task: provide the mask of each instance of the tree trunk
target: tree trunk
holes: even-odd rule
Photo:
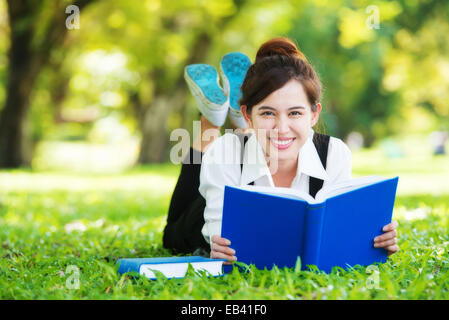
[[[30,105],[30,98],[35,82],[43,67],[48,64],[50,54],[54,48],[61,45],[67,32],[65,25],[66,13],[61,4],[55,8],[53,14],[50,18],[47,29],[40,37],[40,41],[36,40],[35,32],[36,28],[34,24],[38,22],[40,18],[39,14],[40,6],[33,0],[8,0],[8,10],[10,29],[10,41],[11,45],[8,54],[9,61],[8,72],[8,83],[6,93],[6,101],[0,116],[0,168],[13,168],[30,164],[33,150],[26,131],[27,117]],[[78,6],[80,10],[94,0],[75,0],[74,4]]]
[[[7,100],[0,119],[0,167],[5,168],[12,168],[24,165],[29,165],[31,151],[27,150],[27,144],[25,141],[26,134],[25,129],[26,121],[26,117],[28,110],[28,105],[29,95],[22,90],[17,90],[16,88],[19,84],[10,82],[7,92]]]
[[[166,125],[169,115],[186,103],[186,95],[187,91],[185,86],[183,73],[181,73],[171,88],[161,88],[156,85],[155,96],[150,106],[145,108],[141,108],[141,112],[140,127],[142,135],[141,147],[138,162],[142,164],[149,163],[157,163],[166,161],[170,150],[167,150],[169,133],[167,132]],[[187,60],[186,64],[198,63],[206,58],[206,55],[212,41],[207,33],[203,33],[198,36],[195,44],[192,48],[190,57]],[[153,79],[158,79],[157,74]],[[158,71],[163,72],[163,70]]]
[[[0,116],[0,167],[7,168],[12,168],[29,164],[31,152],[29,145],[26,140],[26,123],[29,104],[30,94],[40,68],[40,60],[33,57],[31,48],[32,32],[31,28],[21,28],[15,26],[19,24],[15,18],[14,14],[9,9],[11,22],[11,46],[8,55],[9,59],[8,78],[8,82],[6,94],[6,102]],[[24,13],[29,14],[26,10]]]
[[[169,137],[166,128],[167,119],[174,108],[185,100],[184,94],[178,91],[173,97],[161,96],[155,98],[150,108],[146,108],[143,113],[141,124],[142,139],[141,144],[141,148],[138,161],[141,163],[160,163],[166,161],[168,155],[168,151],[167,149]]]

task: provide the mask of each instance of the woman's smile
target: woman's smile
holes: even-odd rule
[[[276,137],[278,138],[269,138],[270,141],[277,149],[282,150],[289,148],[293,143],[296,138],[280,137]]]

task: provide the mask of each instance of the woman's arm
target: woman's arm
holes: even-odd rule
[[[235,186],[239,185],[241,173],[239,164],[233,159],[240,159],[239,155],[235,158],[233,150],[239,150],[238,145],[240,143],[235,135],[226,134],[214,142],[204,155],[202,161],[200,176],[200,186],[199,191],[206,201],[206,206],[204,212],[204,216],[205,224],[202,230],[203,235],[206,241],[211,244],[211,258],[216,258],[232,260],[236,260],[235,251],[229,247],[230,241],[221,237],[222,212],[223,208],[224,192],[225,185]],[[234,137],[237,141],[233,141]]]

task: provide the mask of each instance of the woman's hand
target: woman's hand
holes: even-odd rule
[[[383,228],[384,234],[381,235],[374,238],[374,247],[377,248],[383,248],[387,250],[388,250],[388,254],[390,257],[390,255],[399,251],[399,248],[397,244],[397,231],[396,229],[398,225],[398,221],[393,221],[389,224],[384,226]]]
[[[212,243],[211,246],[210,258],[221,259],[227,259],[228,261],[223,263],[226,264],[231,264],[231,261],[235,261],[238,259],[235,255],[235,250],[232,250],[234,249],[227,247],[232,243],[227,239],[223,238],[217,235],[213,235],[211,238]]]

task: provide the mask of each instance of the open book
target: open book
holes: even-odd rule
[[[366,177],[353,179],[323,188],[317,193],[315,199],[308,194],[294,189],[251,186],[234,187],[226,186],[225,189],[221,236],[229,239],[239,261],[249,264],[255,264],[257,268],[272,268],[275,264],[279,267],[294,267],[299,256],[304,270],[307,265],[315,265],[321,270],[328,272],[335,266],[345,267],[357,265],[369,265],[376,262],[386,262],[387,252],[384,248],[374,248],[374,238],[382,233],[382,227],[391,221],[398,180],[398,177],[389,179],[377,176]]]

